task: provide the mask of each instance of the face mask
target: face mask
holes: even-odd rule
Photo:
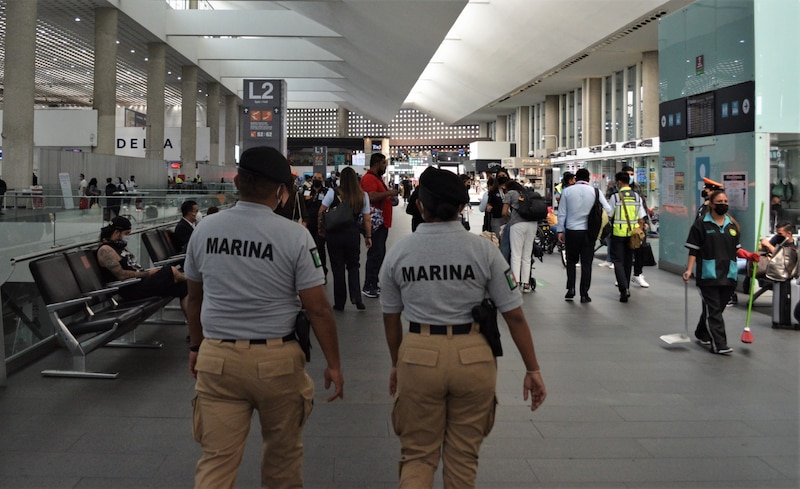
[[[278,207],[282,207],[286,205],[286,203],[288,200],[288,192],[284,192],[282,191],[286,188],[282,186],[280,186],[277,191],[276,195],[278,199]]]
[[[497,178],[497,182],[501,185],[505,184],[509,181],[509,177],[505,176],[501,176]]]
[[[715,204],[714,207],[714,211],[719,215],[723,215],[727,213],[729,208],[729,204]]]
[[[315,180],[312,182],[312,186],[315,188],[320,188],[323,186],[323,182],[319,180]]]
[[[202,220],[203,216],[202,212],[198,211],[195,217],[195,224],[199,223]]]
[[[782,209],[782,205],[778,203],[771,205],[771,210],[774,212],[778,212]]]

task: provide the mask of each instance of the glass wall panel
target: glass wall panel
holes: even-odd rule
[[[626,130],[624,136],[619,140],[631,140],[637,138],[636,126],[639,101],[637,86],[637,66],[632,66],[627,69],[627,84],[625,96],[626,98]]]
[[[625,133],[620,130],[624,119],[623,111],[625,110],[626,104],[624,79],[623,71],[614,72],[614,97],[613,128],[612,137],[609,142],[618,141],[622,139]]]
[[[604,93],[603,95],[605,104],[604,117],[604,135],[603,142],[605,143],[613,141],[613,79],[611,76],[605,76]]]

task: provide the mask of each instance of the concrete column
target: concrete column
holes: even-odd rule
[[[182,66],[182,100],[181,123],[181,158],[183,171],[188,177],[191,175],[196,176],[197,172],[196,154],[197,134],[196,136],[197,118],[197,66],[189,65]]]
[[[642,64],[642,103],[643,117],[642,138],[647,138],[658,137],[659,133],[659,78],[658,55],[658,51],[650,51],[643,53]]]
[[[115,151],[116,105],[117,36],[118,26],[118,10],[114,8],[95,8],[95,44],[93,94],[93,106],[98,112],[98,132],[96,138],[97,144],[93,151],[100,154],[113,155]]]
[[[589,78],[584,81],[583,100],[584,114],[583,123],[584,127],[583,130],[586,135],[585,142],[585,146],[594,146],[603,144],[603,124],[602,101],[602,78]]]
[[[517,119],[517,134],[516,138],[517,148],[517,156],[527,157],[529,152],[533,150],[530,139],[530,106],[519,106],[516,113]]]
[[[543,131],[544,147],[547,154],[556,150],[560,144],[559,135],[559,103],[560,97],[557,95],[547,95],[545,99],[545,122]]]
[[[210,146],[209,165],[220,165],[220,159],[219,155],[220,151],[220,84],[217,82],[208,83],[207,112],[207,125],[210,129]]]
[[[146,159],[164,160],[164,150],[165,104],[164,97],[166,70],[166,44],[158,42],[148,44],[147,91],[147,118],[146,141]]]
[[[235,153],[237,141],[237,137],[239,122],[239,110],[238,97],[234,95],[227,95],[225,98],[225,122],[224,165],[235,165],[237,156]]]
[[[496,117],[495,130],[495,141],[507,141],[507,115],[501,115]]]
[[[32,183],[33,163],[34,96],[37,2],[19,1],[6,2],[5,70],[4,87],[4,108],[2,142],[3,152],[2,175],[9,189],[20,189],[29,187]]]
[[[348,137],[349,129],[349,112],[346,108],[340,107],[337,110],[337,137]]]

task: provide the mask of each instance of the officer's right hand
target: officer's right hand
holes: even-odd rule
[[[389,387],[389,391],[390,395],[394,396],[396,394],[397,388],[397,371],[396,367],[392,367],[390,374]]]
[[[325,389],[329,389],[332,382],[334,385],[334,393],[326,399],[328,403],[338,398],[343,400],[343,378],[340,370],[328,367],[326,368],[324,373],[325,385]]]
[[[560,232],[557,235],[558,242],[561,244],[564,244],[564,233]]]
[[[531,402],[531,411],[535,411],[544,401],[546,397],[546,389],[543,380],[541,376],[541,372],[538,370],[534,372],[526,373],[524,381],[524,388],[523,397],[526,401],[530,392]]]

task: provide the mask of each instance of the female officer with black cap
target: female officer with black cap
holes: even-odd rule
[[[401,440],[400,488],[431,488],[440,457],[444,459],[443,478],[445,488],[470,488],[475,486],[479,446],[493,426],[496,401],[495,393],[497,365],[488,343],[473,322],[471,310],[488,295],[503,315],[527,369],[523,383],[523,398],[531,397],[533,411],[540,406],[546,395],[528,325],[521,307],[523,301],[516,281],[499,251],[491,242],[465,230],[459,221],[459,214],[468,200],[467,190],[454,173],[430,167],[420,177],[418,207],[425,220],[414,233],[398,241],[388,252],[380,275],[385,331],[392,361],[389,387],[395,401],[392,417],[394,428]],[[410,322],[409,334],[402,335],[401,311]]]

